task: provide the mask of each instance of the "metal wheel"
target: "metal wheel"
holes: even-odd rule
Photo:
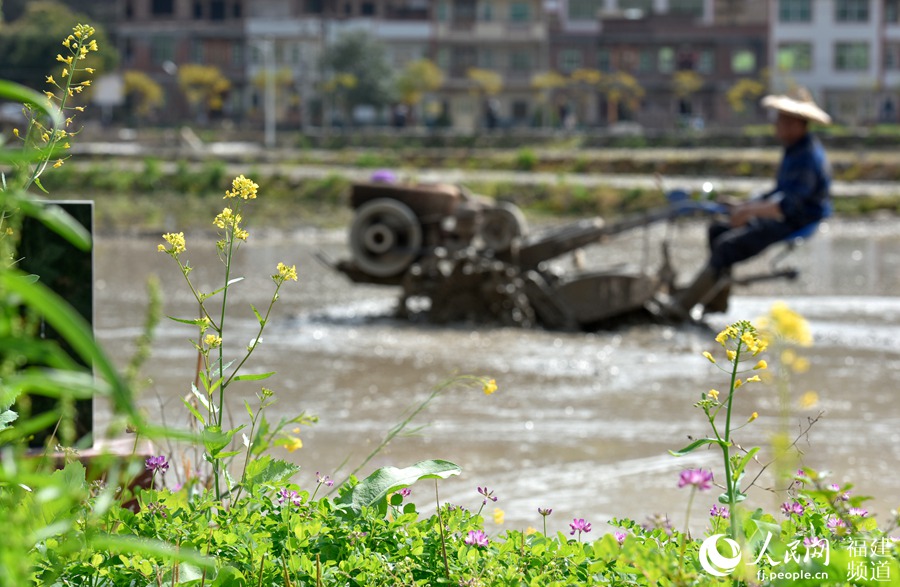
[[[483,213],[483,218],[480,230],[480,235],[487,249],[500,252],[509,250],[517,239],[521,238],[527,231],[526,219],[520,209],[513,204],[505,202],[499,202],[494,207],[486,209]]]
[[[395,200],[383,198],[369,201],[358,209],[350,229],[349,242],[354,261],[365,272],[378,277],[387,277],[397,275],[407,268],[419,255],[422,242],[422,231],[419,220],[409,207]]]

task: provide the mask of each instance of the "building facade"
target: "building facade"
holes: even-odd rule
[[[246,57],[245,16],[247,0],[120,0],[117,5],[117,19],[114,34],[121,57],[121,67],[126,70],[137,70],[146,73],[164,88],[165,104],[160,118],[171,121],[188,119],[191,115],[204,119],[208,116],[240,120],[244,113],[243,98],[246,92]],[[186,64],[212,65],[219,68],[223,77],[231,83],[220,106],[199,112],[186,102],[178,82],[179,68]]]
[[[806,86],[837,121],[848,124],[867,124],[879,122],[897,122],[900,103],[900,3],[896,0],[772,0],[771,12],[770,49],[773,56],[772,69],[772,87],[774,91],[783,91],[794,85]]]

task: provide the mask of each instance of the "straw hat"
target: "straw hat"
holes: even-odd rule
[[[764,97],[761,102],[763,107],[770,108],[788,115],[823,124],[831,124],[831,117],[815,103],[808,89],[800,86],[789,91],[787,95],[769,95]]]

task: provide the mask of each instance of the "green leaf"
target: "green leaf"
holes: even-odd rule
[[[759,451],[761,447],[753,447],[741,460],[732,472],[733,480],[738,481],[741,477],[745,468],[749,462]]]
[[[253,311],[257,319],[260,326],[265,326],[266,321],[265,320],[261,315],[257,309],[253,304],[250,304],[251,308]]]
[[[185,324],[193,325],[197,326],[204,322],[203,318],[195,319],[181,319],[166,315],[168,316],[166,317],[173,321]]]
[[[267,379],[277,372],[269,372],[267,373],[259,374],[255,374],[239,375],[234,377],[234,381],[256,381],[263,380]]]
[[[209,455],[213,458],[224,458],[227,456],[232,456],[232,454],[220,454],[222,450],[229,445],[233,436],[246,426],[242,425],[238,427],[222,433],[220,426],[208,426],[203,430],[202,435],[204,445]]]
[[[245,483],[249,486],[257,485],[265,483],[275,483],[285,481],[298,472],[300,467],[291,463],[279,460],[272,460],[271,456],[266,455],[261,458],[251,461],[247,465],[245,476]]]
[[[108,550],[111,554],[128,553],[140,553],[146,556],[157,557],[166,560],[175,560],[189,563],[193,565],[211,570],[215,570],[215,559],[203,555],[199,552],[189,548],[177,547],[160,541],[123,535],[114,535],[102,534],[91,536],[88,540],[88,548],[92,551],[101,551]]]
[[[730,446],[729,443],[711,438],[703,438],[695,441],[683,448],[677,451],[667,451],[674,456],[683,456],[702,446],[710,444],[718,444],[724,448]]]
[[[183,398],[182,400],[185,405],[193,416],[203,425],[206,426],[206,420],[199,412],[191,403],[187,398]]]
[[[379,506],[379,509],[386,508],[386,498],[388,494],[401,488],[406,487],[422,479],[444,479],[461,473],[461,468],[456,464],[443,460],[425,460],[403,469],[392,467],[384,467],[375,471],[356,485],[350,494],[350,507],[358,514],[364,507]]]
[[[51,230],[79,249],[85,251],[89,251],[92,245],[90,232],[78,221],[66,212],[62,207],[37,200],[24,199],[19,202],[20,209],[23,213],[39,221]],[[34,183],[43,190],[38,179]]]
[[[211,292],[207,294],[202,294],[201,297],[204,300],[216,295],[217,294],[222,292],[229,287],[234,284],[243,281],[245,277],[240,277],[229,280],[226,285]]]
[[[8,410],[0,411],[0,430],[3,430],[9,427],[8,425],[17,419],[18,415],[15,411],[7,409]]]
[[[112,398],[116,411],[128,415],[132,422],[140,428],[145,426],[143,419],[135,407],[132,392],[104,352],[94,339],[91,329],[87,322],[60,297],[40,282],[30,283],[20,278],[25,274],[15,270],[0,271],[0,288],[19,295],[27,305],[43,316],[47,323],[54,328],[78,355],[94,368],[98,375],[106,380],[108,393]]]

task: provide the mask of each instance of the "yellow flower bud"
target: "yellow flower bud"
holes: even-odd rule
[[[703,356],[712,363],[715,364],[716,362],[715,358],[714,358],[710,352],[706,351],[704,353],[703,351]]]
[[[767,367],[767,362],[764,360],[759,360],[755,366],[752,368],[755,370],[759,370],[766,369]]]
[[[743,385],[743,381],[740,379],[736,379],[734,385],[734,389],[737,389]]]
[[[759,376],[757,375],[753,375],[755,376],[752,376],[747,379],[747,382],[760,382],[761,380]]]
[[[750,417],[749,416],[747,423],[752,422],[757,419],[759,415],[758,414],[757,412],[753,412]]]
[[[498,387],[495,379],[490,379],[483,384],[483,391],[485,395],[490,395],[497,391]]]

